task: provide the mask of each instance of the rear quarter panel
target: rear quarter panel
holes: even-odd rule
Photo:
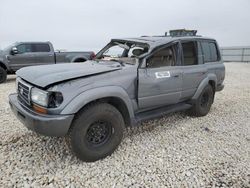
[[[221,62],[207,63],[205,64],[207,68],[208,72],[208,74],[215,74],[217,79],[217,81],[216,86],[222,84],[225,78],[225,64],[224,66],[223,62],[219,61]]]

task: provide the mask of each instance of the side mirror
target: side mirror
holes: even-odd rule
[[[13,55],[18,54],[18,51],[16,47],[13,47],[11,50],[11,54]]]

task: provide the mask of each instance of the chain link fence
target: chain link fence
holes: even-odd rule
[[[239,62],[250,63],[250,46],[246,46],[248,47],[223,47],[220,49],[224,62]]]

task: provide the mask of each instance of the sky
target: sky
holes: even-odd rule
[[[220,46],[250,46],[250,0],[179,0],[175,1],[161,0],[63,0],[0,0],[0,49],[17,41],[51,41],[54,45],[55,49],[61,49],[79,51],[90,50],[97,51],[107,44],[111,38],[120,38],[135,37],[145,35],[163,35],[167,30],[183,28],[198,30],[198,34],[214,38],[218,41]]]

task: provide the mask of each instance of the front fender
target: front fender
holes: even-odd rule
[[[120,99],[126,104],[130,117],[130,118],[134,118],[134,113],[132,105],[131,100],[126,92],[123,88],[116,86],[104,86],[106,87],[101,87],[92,89],[85,91],[76,97],[62,110],[61,114],[74,114],[76,113],[87,104],[98,99],[109,97],[116,97]]]
[[[208,76],[202,80],[202,81],[199,85],[193,97],[192,96],[192,100],[196,100],[200,95],[203,90],[209,83],[209,81],[214,81],[215,83],[215,88],[217,85],[217,78],[215,74],[208,74]]]

